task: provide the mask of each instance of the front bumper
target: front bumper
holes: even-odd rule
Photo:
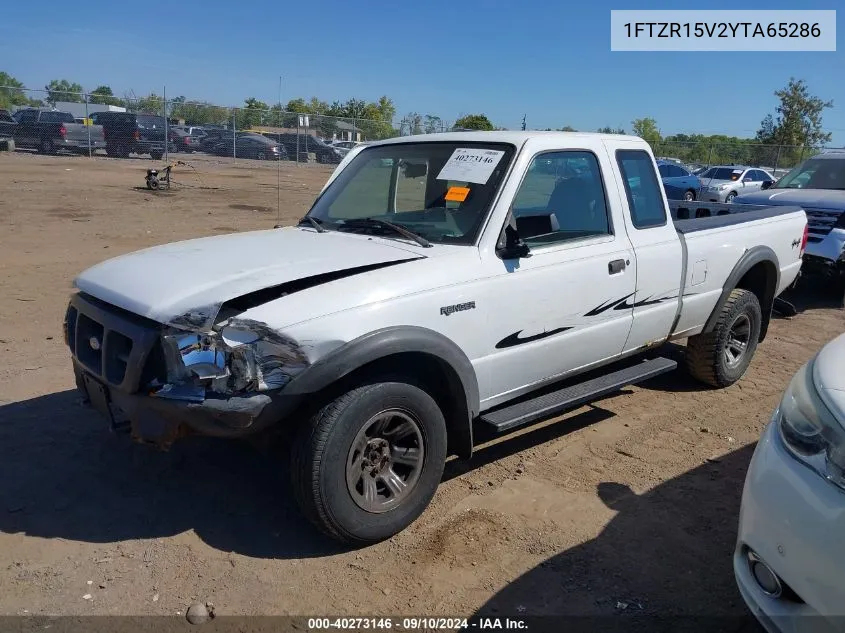
[[[254,434],[292,413],[301,404],[301,396],[286,396],[279,393],[250,393],[229,397],[208,396],[200,402],[179,400],[153,395],[147,386],[153,378],[164,374],[164,362],[160,342],[161,326],[78,293],[72,297],[65,323],[65,339],[71,351],[73,368],[77,386],[85,401],[107,419],[115,430],[129,429],[136,440],[166,447],[180,437],[191,434],[233,438]]]
[[[845,274],[845,229],[835,228],[825,235],[814,235],[811,231],[805,251],[804,258],[805,265],[804,272],[811,274],[819,274],[840,276]]]
[[[702,188],[699,193],[698,199],[702,201],[711,202],[725,202],[728,194],[732,190],[728,189],[720,191],[710,191]]]
[[[842,582],[842,571],[845,567],[845,542],[842,538],[845,528],[845,493],[799,462],[789,454],[780,437],[776,412],[756,448],[744,485],[737,544],[734,556],[734,571],[739,590],[750,609],[769,632],[829,632],[842,630],[845,619],[845,586]],[[784,596],[776,598],[765,593],[752,574],[747,555],[749,549],[767,564],[788,588]]]

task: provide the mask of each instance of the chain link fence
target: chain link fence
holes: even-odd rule
[[[278,105],[270,107],[232,107],[153,95],[142,97],[129,96],[122,98],[89,93],[63,93],[0,86],[0,109],[5,109],[10,118],[5,127],[17,148],[38,150],[44,153],[73,152],[90,156],[105,155],[120,158],[149,157],[155,160],[170,159],[172,154],[200,153],[233,160],[285,160],[300,163],[337,164],[355,143],[384,139],[410,132],[410,126],[388,121],[349,117],[338,117],[285,111]]]
[[[450,131],[453,125],[439,117],[412,113],[397,121],[348,118],[284,111],[280,105],[269,107],[232,107],[155,95],[119,97],[94,93],[59,92],[0,86],[0,109],[6,109],[18,123],[13,136],[16,147],[50,153],[66,151],[92,156],[171,158],[171,154],[200,153],[228,160],[280,160],[298,163],[337,164],[355,143],[401,136]],[[691,167],[718,165],[745,165],[765,169],[777,177],[824,148],[746,143],[670,142],[658,141],[651,143],[656,156],[675,159]]]

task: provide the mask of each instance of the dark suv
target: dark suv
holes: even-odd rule
[[[106,141],[106,149],[109,156],[125,158],[131,153],[140,154],[149,154],[153,160],[160,160],[165,153],[166,131],[166,121],[162,116],[124,112],[98,112],[90,115],[94,123],[103,127]]]

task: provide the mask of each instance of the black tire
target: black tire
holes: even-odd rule
[[[737,192],[733,191],[726,196],[726,203],[732,203],[732,201],[738,196]]]
[[[696,198],[695,193],[693,190],[687,190],[684,194],[683,199],[688,202],[695,201]]]
[[[758,299],[752,292],[742,289],[734,289],[730,294],[720,313],[718,321],[711,332],[697,335],[689,338],[686,351],[686,363],[688,370],[693,377],[710,386],[723,388],[732,385],[742,377],[750,364],[757,347],[762,321],[762,312]],[[742,354],[736,354],[737,348],[736,342],[745,342]]]
[[[150,152],[151,159],[156,161],[160,161],[161,160],[163,156],[163,152],[155,150],[154,150]]]
[[[444,417],[435,400],[421,388],[405,382],[374,382],[352,389],[323,406],[299,429],[291,447],[291,476],[295,498],[304,515],[325,534],[342,542],[359,544],[374,543],[391,537],[409,526],[428,506],[440,482],[447,454],[447,435]],[[360,501],[364,499],[364,479],[368,477],[369,462],[357,463],[364,471],[356,470],[355,454],[367,460],[372,452],[370,445],[391,434],[375,434],[368,440],[364,451],[356,452],[354,448],[366,428],[373,428],[382,412],[395,411],[416,423],[417,440],[421,447],[416,478],[410,473],[407,480],[413,482],[392,507],[368,512],[353,495],[354,486],[361,485]],[[393,493],[382,479],[382,492]],[[388,464],[391,474],[400,462]],[[347,482],[349,472],[357,483],[353,485]]]
[[[40,153],[51,155],[56,153],[55,145],[52,139],[48,138],[43,138],[40,143],[39,148]]]

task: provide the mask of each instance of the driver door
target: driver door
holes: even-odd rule
[[[623,225],[615,226],[611,218],[621,216],[618,197],[606,195],[615,186],[607,156],[599,142],[591,149],[541,152],[534,157],[512,205],[512,213],[519,236],[530,248],[530,256],[504,260],[492,253],[484,264],[489,270],[484,305],[489,305],[487,341],[488,355],[475,363],[486,377],[481,396],[483,406],[490,407],[520,395],[568,373],[620,355],[632,325],[632,306],[628,300],[635,294],[636,260]]]

